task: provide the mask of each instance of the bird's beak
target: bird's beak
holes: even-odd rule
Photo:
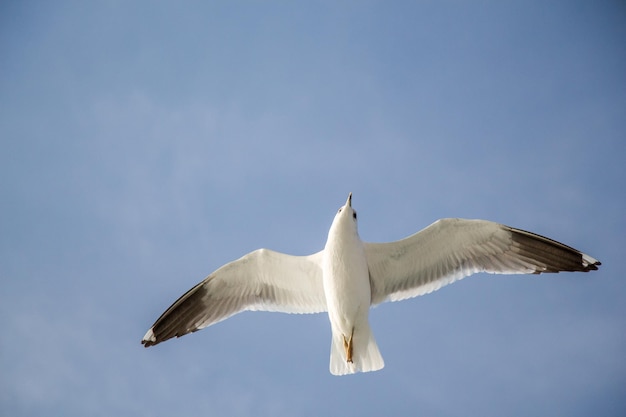
[[[352,193],[350,192],[345,205],[348,207],[352,207],[351,206]]]

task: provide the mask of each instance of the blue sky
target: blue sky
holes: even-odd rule
[[[213,415],[247,416],[390,415],[460,416],[618,416],[626,411],[626,282],[623,275],[626,240],[626,77],[626,8],[618,1],[347,2],[69,2],[14,2],[0,6],[0,310],[0,415],[128,416]],[[139,344],[144,332],[172,301],[219,266],[262,246],[297,255],[320,251],[336,210],[353,191],[362,239],[369,241],[397,240],[444,216],[490,219],[546,235],[589,253],[604,263],[599,273],[544,276],[473,276],[425,297],[376,307],[369,318],[387,366],[381,372],[337,378],[329,374],[330,327],[326,316],[244,313],[195,334],[148,349]]]

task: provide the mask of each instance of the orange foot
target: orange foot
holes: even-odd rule
[[[353,356],[353,347],[352,342],[353,334],[354,328],[348,340],[346,340],[346,336],[344,334],[343,339],[344,348],[346,352],[347,362],[349,363],[353,363],[352,354]]]

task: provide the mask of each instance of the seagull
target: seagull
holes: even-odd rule
[[[369,324],[369,308],[387,301],[398,301],[430,293],[446,285],[478,272],[501,274],[534,274],[597,270],[601,262],[573,248],[543,236],[490,221],[453,218],[440,219],[424,229],[399,241],[384,243],[363,242],[358,235],[357,214],[352,205],[352,192],[337,212],[331,225],[324,249],[309,256],[293,256],[266,249],[259,249],[221,267],[181,296],[156,321],[143,337],[142,344],[147,347],[202,329],[243,311],[273,311],[289,313],[328,313],[332,332],[330,370],[333,376],[381,370],[384,362]]]

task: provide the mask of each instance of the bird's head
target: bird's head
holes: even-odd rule
[[[352,193],[350,193],[347,199],[345,204],[339,208],[335,217],[332,228],[336,228],[337,227],[354,229],[356,232],[357,220],[357,213],[353,208],[351,203],[352,197]]]

